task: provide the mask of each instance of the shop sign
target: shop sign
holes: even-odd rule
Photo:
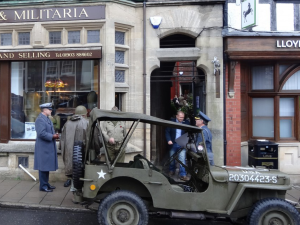
[[[256,26],[256,0],[242,0],[241,5],[241,23],[242,29],[247,29]]]
[[[300,48],[300,40],[277,40],[276,45],[277,48]]]
[[[101,58],[101,49],[97,49],[99,50],[80,50],[52,51],[30,51],[8,52],[0,52],[0,61],[7,60],[43,60],[58,59],[56,60],[63,59],[92,59]]]
[[[0,23],[7,23],[28,22],[51,21],[59,21],[82,20],[90,20],[105,19],[105,5],[99,5],[97,6],[75,7],[66,7],[44,8],[39,8],[17,9],[0,9]]]

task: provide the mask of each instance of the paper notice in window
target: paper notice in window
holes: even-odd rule
[[[24,139],[36,139],[36,135],[35,124],[34,122],[25,122],[25,134]]]

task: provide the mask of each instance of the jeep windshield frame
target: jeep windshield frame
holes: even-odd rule
[[[174,122],[143,114],[137,113],[106,110],[96,109],[96,108],[91,111],[89,124],[87,132],[87,143],[85,151],[85,160],[87,160],[88,151],[89,151],[91,143],[93,136],[94,129],[98,129],[102,135],[99,136],[100,142],[104,143],[101,130],[100,123],[102,121],[131,121],[133,122],[123,141],[118,154],[115,160],[110,161],[108,158],[107,150],[105,145],[103,146],[105,154],[106,162],[110,171],[112,171],[122,151],[125,151],[125,147],[132,135],[139,122],[166,127],[174,128],[183,130],[190,134],[191,133],[201,133],[203,140],[204,140],[202,129],[198,127]],[[205,157],[207,157],[206,148],[205,142],[202,142],[203,146],[205,150]],[[96,127],[97,122],[98,124],[97,128]]]

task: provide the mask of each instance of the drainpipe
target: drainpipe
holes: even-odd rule
[[[226,165],[227,159],[227,147],[226,130],[226,70],[227,56],[225,53],[225,47],[224,49],[225,44],[224,37],[223,38],[223,125],[224,151],[224,165]],[[228,14],[228,0],[227,0],[224,5],[223,8],[223,27],[224,29],[228,29],[228,18],[227,20]]]
[[[143,5],[143,113],[146,114],[146,78],[147,74],[146,73],[146,0],[144,0]],[[146,156],[146,123],[144,123],[143,131],[144,130],[143,134],[144,144],[144,148],[143,153],[145,158]]]

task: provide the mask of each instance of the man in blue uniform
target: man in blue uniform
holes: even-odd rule
[[[166,139],[170,149],[170,156],[171,156],[181,149],[182,147],[178,145],[175,141],[175,139],[179,138],[180,136],[184,134],[184,131],[180,129],[171,128],[167,127],[165,131],[165,133]],[[171,121],[189,125],[189,122],[184,120],[185,115],[182,111],[178,111],[175,119],[171,119]],[[180,164],[179,174],[179,178],[184,181],[185,181],[189,180],[186,174],[185,168]],[[176,166],[174,159],[170,164],[169,171],[169,175],[171,176],[175,174]],[[184,148],[179,155],[178,159],[185,164],[186,154],[186,152]]]
[[[206,115],[202,112],[200,110],[198,117],[195,117],[196,125],[198,127],[202,128],[205,141],[205,143],[209,159],[210,163],[210,165],[214,165],[214,158],[212,150],[212,136],[211,132],[207,126],[208,122],[212,120]],[[197,139],[197,143],[198,145],[201,141],[202,143],[202,135],[200,134],[198,134]],[[201,145],[199,145],[197,146],[199,151],[203,150],[203,146]]]
[[[55,140],[59,138],[59,134],[55,134],[53,124],[49,118],[47,118],[51,115],[52,109],[52,103],[45,103],[41,105],[40,104],[41,112],[38,116],[35,122],[35,127],[37,134],[36,142],[35,146],[34,163],[34,169],[39,171],[40,191],[48,192],[52,192],[55,187],[49,184],[49,171],[54,171],[58,169],[57,154],[56,142]]]

